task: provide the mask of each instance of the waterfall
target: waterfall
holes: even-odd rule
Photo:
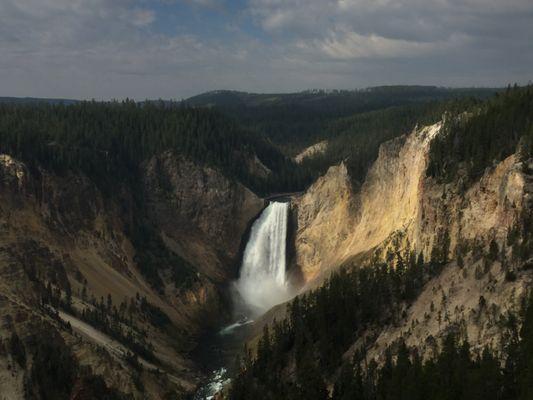
[[[246,306],[253,312],[258,314],[266,311],[273,306],[288,300],[291,296],[291,291],[286,279],[286,242],[288,213],[289,203],[283,202],[271,202],[252,226],[250,237],[245,249],[239,278],[235,286]]]
[[[286,246],[289,203],[285,202],[271,202],[264,210],[252,226],[249,238],[244,251],[239,278],[234,283],[234,297],[236,310],[239,319],[220,330],[217,336],[220,341],[219,345],[225,344],[226,348],[236,348],[235,344],[246,340],[248,333],[240,331],[243,326],[253,323],[255,318],[277,304],[287,301],[293,296],[294,292],[286,279]],[[193,400],[212,400],[215,396],[229,381],[226,369],[218,364],[212,373],[211,379],[196,394]],[[226,352],[217,348],[216,355],[217,359],[223,357]],[[228,365],[228,360],[221,363]]]

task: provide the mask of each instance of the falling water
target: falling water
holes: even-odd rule
[[[239,278],[234,285],[238,320],[220,330],[217,336],[220,346],[235,352],[235,344],[239,342],[239,348],[246,334],[243,330],[245,326],[253,323],[253,318],[257,317],[275,305],[288,300],[292,297],[293,292],[286,279],[286,246],[288,213],[289,203],[279,202],[271,202],[252,226],[251,233],[244,252]],[[228,365],[228,360],[223,361],[224,353],[220,352],[216,358],[221,358],[222,363],[215,363],[209,381],[196,394],[193,400],[212,400],[217,392],[223,388],[229,381],[226,369],[223,365]]]
[[[263,313],[273,306],[287,300],[291,297],[290,288],[286,280],[286,245],[288,210],[289,204],[285,202],[272,202],[263,212],[253,225],[248,243],[245,249],[239,278],[236,284],[236,288],[246,306],[255,314]]]

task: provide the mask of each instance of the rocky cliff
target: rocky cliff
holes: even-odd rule
[[[213,168],[200,168],[188,160],[175,156],[169,151],[148,161],[143,167],[143,184],[148,205],[149,218],[156,223],[168,244],[184,254],[187,259],[210,277],[225,281],[237,272],[230,267],[234,266],[240,245],[240,240],[249,222],[262,210],[264,202],[248,189],[239,183],[228,179]]]
[[[445,251],[448,255],[454,254],[458,243],[477,240],[487,244],[492,239],[502,242],[510,228],[516,223],[524,204],[530,196],[522,164],[515,154],[485,172],[479,181],[465,189],[461,180],[452,184],[440,184],[426,176],[429,146],[432,139],[441,132],[442,122],[431,126],[415,129],[412,133],[385,143],[381,146],[378,157],[370,169],[364,182],[359,188],[353,188],[346,167],[342,164],[330,168],[327,174],[317,180],[304,194],[293,201],[292,207],[297,217],[296,250],[296,262],[303,272],[307,282],[323,272],[340,265],[354,257],[370,251],[375,251],[384,256],[390,242],[401,240],[402,246],[429,257],[433,249],[444,241],[450,241]]]
[[[443,273],[430,281],[414,304],[404,305],[404,319],[382,331],[369,333],[375,340],[370,354],[379,358],[384,348],[402,337],[411,345],[421,346],[428,350],[437,343],[435,339],[452,326],[459,327],[479,346],[497,343],[498,323],[507,311],[518,309],[520,299],[533,278],[530,272],[516,256],[517,248],[510,239],[523,222],[523,216],[531,213],[532,176],[525,172],[530,170],[516,153],[487,169],[477,181],[467,184],[462,176],[450,183],[440,183],[426,175],[430,143],[438,135],[445,134],[442,121],[434,125],[418,128],[409,134],[384,143],[363,184],[354,188],[344,164],[332,167],[302,195],[293,200],[292,207],[297,224],[295,238],[295,263],[301,271],[308,286],[313,287],[339,266],[362,265],[371,261],[393,259],[397,255],[422,254],[424,259],[446,264]]]
[[[326,152],[328,145],[328,141],[321,141],[304,149],[298,154],[294,157],[294,161],[299,164],[303,162],[303,160],[307,158],[311,158],[324,153]]]
[[[202,326],[225,316],[218,286],[234,275],[240,241],[249,221],[263,208],[263,201],[247,189],[211,168],[203,167],[168,152],[147,161],[141,168],[141,180],[137,193],[128,185],[117,187],[111,196],[102,192],[97,185],[82,175],[70,173],[58,175],[37,167],[32,169],[8,155],[0,155],[0,303],[2,319],[0,326],[0,363],[5,366],[0,374],[0,392],[14,399],[23,398],[27,390],[25,382],[35,374],[37,350],[46,331],[55,335],[54,343],[74,365],[73,385],[81,392],[93,390],[85,382],[103,378],[104,386],[140,398],[162,398],[171,392],[182,393],[192,389],[200,376],[187,354],[194,346],[194,338]],[[140,222],[150,227],[149,243],[137,243],[132,237]],[[140,267],[143,262],[150,273],[152,259],[157,261],[155,273],[164,285],[156,288]],[[24,363],[16,363],[18,350],[26,354]],[[186,276],[187,284],[177,285],[180,276]],[[175,265],[187,265],[187,271],[176,270]],[[18,338],[13,351],[13,334]],[[141,195],[143,199],[141,209],[137,200]],[[131,353],[138,354],[132,361]],[[181,259],[187,264],[175,262]]]

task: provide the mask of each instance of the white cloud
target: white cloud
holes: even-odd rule
[[[135,26],[142,27],[147,26],[151,24],[155,21],[156,17],[155,12],[151,10],[135,9],[128,13],[128,18]]]
[[[363,58],[381,58],[417,55],[431,51],[435,49],[433,43],[427,43],[385,38],[373,34],[366,36],[353,32],[334,32],[327,38],[314,43],[315,47],[332,58],[345,60]]]
[[[330,19],[338,7],[337,0],[262,0],[250,0],[249,9],[248,11],[252,17],[262,28],[271,33],[281,33],[294,32],[300,35],[312,35],[319,32],[331,22]]]
[[[3,95],[53,96],[91,98],[130,97],[181,97],[216,88],[227,88],[264,91],[297,90],[311,87],[348,88],[388,83],[419,83],[455,85],[485,85],[530,80],[533,67],[533,51],[529,42],[533,34],[533,3],[528,0],[248,0],[244,9],[232,16],[224,7],[228,0],[0,0],[0,81]],[[199,5],[192,8],[197,16],[208,12],[211,23],[214,14],[229,28],[221,34],[210,26],[195,34],[177,26],[175,32],[157,33],[158,16],[153,9],[154,2],[171,4],[178,2]]]
[[[464,35],[456,34],[451,35],[446,41],[437,41],[433,42],[386,38],[375,34],[363,35],[357,33],[346,29],[340,29],[335,31],[330,31],[328,35],[322,39],[317,39],[310,41],[303,41],[297,42],[297,47],[304,50],[308,53],[320,54],[333,60],[381,59],[400,57],[415,57],[435,53],[439,53],[450,49],[463,47],[468,44],[470,39]]]

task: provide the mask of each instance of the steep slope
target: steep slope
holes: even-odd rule
[[[156,223],[169,246],[184,254],[187,260],[195,265],[210,278],[223,282],[234,276],[237,272],[235,268],[241,238],[249,223],[263,209],[263,201],[247,188],[236,182],[229,180],[212,167],[200,168],[192,162],[174,155],[170,152],[166,152],[151,159],[143,166],[143,180],[148,207],[149,219]]]
[[[415,226],[420,209],[428,150],[430,141],[441,129],[441,122],[432,126],[415,130],[412,134],[395,139],[384,144],[380,148],[378,158],[369,171],[365,181],[359,190],[353,190],[345,165],[332,167],[325,176],[319,179],[302,197],[295,200],[294,207],[298,216],[296,242],[296,262],[300,267],[308,281],[317,276],[319,272],[341,264],[351,257],[374,248],[389,238],[398,231],[406,231],[411,227]]]
[[[255,358],[245,355],[230,392],[231,399],[264,398],[318,399],[475,398],[528,398],[515,395],[529,387],[530,376],[522,372],[531,367],[530,344],[533,340],[533,296],[527,296],[533,281],[533,128],[531,124],[533,93],[529,87],[509,91],[484,105],[456,115],[446,113],[440,123],[415,128],[412,132],[382,144],[378,156],[361,185],[354,185],[345,163],[332,167],[303,194],[291,201],[295,242],[293,271],[300,271],[306,285],[300,294],[283,311],[273,310],[255,343]],[[488,397],[486,384],[494,385]]]
[[[308,147],[304,149],[298,154],[294,157],[295,162],[299,164],[302,163],[303,160],[307,158],[312,158],[312,157],[317,155],[322,154],[326,151],[328,144],[327,140],[326,140],[319,142]]]
[[[188,353],[195,345],[195,337],[203,328],[224,318],[227,312],[218,286],[234,275],[240,239],[249,222],[263,207],[263,201],[239,183],[230,180],[213,168],[204,167],[168,152],[148,160],[142,169],[142,188],[147,200],[143,219],[135,214],[134,195],[126,186],[118,187],[114,197],[109,198],[84,174],[67,173],[61,176],[41,168],[31,170],[23,163],[7,155],[0,155],[0,283],[2,324],[0,334],[7,351],[0,353],[0,362],[11,367],[0,378],[1,392],[13,399],[23,398],[27,388],[24,382],[35,373],[38,343],[46,343],[46,331],[55,337],[54,342],[72,363],[72,383],[65,378],[65,385],[83,391],[92,390],[86,380],[103,379],[104,387],[140,398],[162,398],[170,393],[178,394],[192,390],[200,377],[198,369],[189,359]],[[16,366],[16,356],[9,344],[14,333],[21,342],[16,348],[27,354],[27,362]],[[134,237],[139,223],[149,224],[148,243],[137,243]],[[31,389],[51,394],[43,382],[36,382]],[[156,276],[161,285],[155,285],[149,276]],[[115,339],[117,345],[105,345]]]
[[[344,164],[333,167],[292,204],[297,215],[296,260],[308,282],[316,277],[320,272],[342,264],[356,255],[375,250],[383,260],[393,240],[400,240],[402,249],[407,248],[417,254],[422,252],[427,259],[431,258],[432,251],[445,245],[445,257],[455,254],[458,243],[477,241],[486,247],[494,237],[500,244],[518,220],[529,194],[522,164],[517,155],[509,157],[490,170],[465,192],[461,181],[445,185],[436,183],[434,179],[426,177],[429,146],[433,138],[441,132],[442,122],[415,130],[410,134],[390,141],[381,146],[378,158],[369,171],[365,181],[357,191],[352,187]]]
[[[475,248],[475,255],[469,260],[474,270],[479,268],[479,260],[493,244],[510,259],[517,250],[507,243],[510,236],[517,237],[517,227],[524,223],[524,217],[530,210],[531,187],[527,163],[517,149],[518,139],[510,140],[506,147],[515,148],[512,154],[490,163],[481,175],[472,181],[467,174],[469,164],[459,164],[458,177],[450,181],[442,182],[428,173],[428,167],[436,161],[431,159],[431,149],[436,140],[447,142],[450,135],[457,135],[452,129],[459,124],[470,122],[465,113],[454,117],[447,112],[442,121],[430,126],[415,128],[412,132],[382,144],[377,157],[362,184],[355,187],[345,163],[332,167],[301,196],[294,198],[292,204],[295,250],[293,274],[300,272],[308,288],[319,286],[330,273],[342,265],[361,265],[379,262],[393,262],[401,253],[404,264],[413,256],[441,263],[461,257],[461,263]],[[517,120],[528,115],[521,106],[510,115]],[[504,111],[497,103],[492,111],[497,119]],[[501,269],[504,277],[509,267],[507,260]],[[483,294],[476,290],[472,295],[476,300]],[[494,137],[504,130],[494,127]],[[452,143],[461,143],[461,138],[455,138]],[[509,298],[500,298],[503,305]],[[491,141],[486,138],[479,146]],[[506,106],[510,102],[504,98],[503,102]],[[516,259],[512,268],[518,268]],[[484,113],[479,118],[487,119]],[[528,130],[520,129],[523,135]]]
[[[408,263],[412,256],[443,264],[453,259],[441,275],[429,281],[413,304],[402,305],[405,318],[382,331],[377,330],[368,355],[381,360],[386,348],[402,339],[409,345],[417,347],[426,357],[436,350],[437,338],[441,337],[452,327],[461,327],[476,349],[491,344],[497,346],[503,333],[497,322],[509,311],[517,313],[532,277],[520,256],[516,236],[532,211],[533,177],[528,173],[531,169],[519,154],[513,154],[487,170],[478,181],[467,187],[465,177],[450,183],[440,183],[426,174],[431,141],[445,133],[443,121],[434,125],[415,129],[412,133],[382,144],[378,157],[360,188],[353,188],[344,164],[333,167],[292,204],[297,226],[295,261],[309,287],[314,287],[339,266],[361,265],[379,262]],[[361,346],[358,341],[348,355]],[[526,243],[528,237],[520,239]]]

